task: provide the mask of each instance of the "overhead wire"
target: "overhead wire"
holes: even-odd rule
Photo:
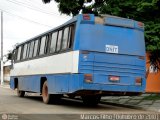
[[[38,2],[34,0],[23,0],[24,4],[27,4],[42,10],[46,11],[45,9],[39,8],[45,6],[46,7],[48,5],[44,5],[46,4],[41,1],[41,3]],[[47,7],[47,12],[49,10],[50,12],[51,10],[53,14],[54,14],[61,15],[56,13],[58,12],[53,11],[53,9],[49,8],[48,9]]]
[[[29,8],[28,8],[42,13],[41,13],[48,14],[48,15],[55,16],[55,15],[59,17],[62,17],[57,14],[54,13],[49,13],[44,11],[43,10],[37,7],[34,7],[34,8],[28,4],[27,4],[28,6],[26,6],[26,3],[23,3],[23,2],[19,2],[20,1],[14,0],[13,2],[12,0],[7,0],[9,2],[13,3],[13,4],[20,5],[20,6],[23,5],[25,7]],[[4,10],[1,10],[11,15],[15,16],[22,19],[24,19],[33,23],[39,24],[47,27],[52,27],[48,25],[43,24],[32,20],[12,13]],[[30,0],[29,0],[30,1]],[[29,6],[30,6],[30,7]],[[63,17],[64,17],[64,16]]]
[[[46,14],[53,16],[57,16],[60,17],[60,16],[56,13],[52,13],[42,10],[41,8],[35,7],[32,6],[23,2],[18,1],[14,0],[15,1],[9,0],[5,0],[7,1],[17,5],[26,7],[26,8],[40,12]],[[68,17],[62,16],[61,17],[66,18]]]
[[[53,26],[51,26],[37,22],[30,19],[26,18],[23,17],[12,13],[2,9],[0,9],[2,11],[8,14],[13,16],[27,21],[30,22],[41,25],[42,26],[48,27],[51,28]]]

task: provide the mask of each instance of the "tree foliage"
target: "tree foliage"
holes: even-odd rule
[[[97,15],[100,14],[108,14],[123,17],[133,19],[138,21],[142,21],[145,25],[145,34],[146,50],[151,52],[150,60],[153,65],[155,65],[155,67],[158,67],[158,64],[160,64],[160,0],[53,0],[58,3],[58,7],[60,12],[63,14],[71,15],[75,16],[76,15],[81,11],[83,12],[81,13],[93,13]],[[52,0],[41,0],[45,3],[47,3],[51,1]],[[88,6],[85,6],[85,3],[92,3]]]

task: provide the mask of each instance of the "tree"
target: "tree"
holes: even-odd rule
[[[77,1],[73,0],[54,0],[54,1],[58,3],[58,7],[60,12],[63,14],[71,15],[72,14],[74,16],[78,14],[82,9],[83,13],[92,13],[97,14],[97,11],[93,9],[93,6],[91,5],[87,7],[83,4],[92,2],[92,0],[75,0]],[[104,0],[95,0],[96,2],[94,5],[94,6],[99,4],[104,2],[102,1]],[[52,1],[52,0],[41,0],[45,3],[48,3]]]
[[[63,14],[71,15],[72,14],[73,16],[77,15],[82,9],[82,13],[93,13],[97,15],[100,14],[108,14],[123,17],[132,19],[136,20],[141,21],[145,24],[145,34],[146,50],[149,51],[150,51],[151,55],[150,56],[150,60],[151,64],[155,66],[155,68],[159,68],[160,64],[160,0],[53,0],[58,3],[58,7],[60,12]],[[48,3],[52,0],[41,0],[45,3]],[[93,3],[91,5],[87,6],[85,6],[85,3],[91,3],[89,2]]]

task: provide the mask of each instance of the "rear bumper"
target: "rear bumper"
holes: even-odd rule
[[[112,85],[100,84],[84,83],[83,85],[83,89],[90,90],[96,90],[107,91],[122,92],[144,92],[145,90],[142,86],[138,86],[128,85]]]
[[[146,84],[145,80],[143,80],[142,85],[143,86],[137,85],[133,85],[133,84],[131,85],[127,84],[129,85],[119,84],[121,83],[117,84],[113,84],[91,83],[86,83],[84,80],[84,74],[77,74],[76,76],[78,77],[73,77],[76,79],[72,79],[72,82],[70,82],[70,91],[68,92],[72,93],[80,91],[96,91],[100,93],[106,93],[104,94],[111,93],[141,93],[145,92],[145,88]],[[128,81],[133,81],[129,79],[131,78],[130,77],[128,77]]]
[[[83,87],[84,88],[78,89],[78,91],[73,92],[73,94],[82,96],[83,95],[94,95],[107,96],[105,95],[118,96],[116,95],[121,96],[126,96],[126,95],[130,96],[134,96],[137,95],[135,96],[142,94],[144,91],[144,89],[140,87],[136,86],[128,86],[112,85],[108,85],[92,84],[84,84]]]

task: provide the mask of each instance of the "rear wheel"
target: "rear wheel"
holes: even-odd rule
[[[84,104],[90,106],[95,106],[100,102],[101,96],[94,95],[91,95],[87,96],[81,96]]]
[[[69,94],[68,97],[72,99],[76,98],[75,97],[75,94]]]
[[[54,103],[55,104],[59,102],[61,97],[61,95],[53,94],[49,94],[48,91],[48,85],[47,81],[45,81],[42,88],[42,94],[43,102],[46,104]]]
[[[19,87],[17,87],[17,96],[22,97],[24,97],[25,93],[25,91],[19,90]]]

